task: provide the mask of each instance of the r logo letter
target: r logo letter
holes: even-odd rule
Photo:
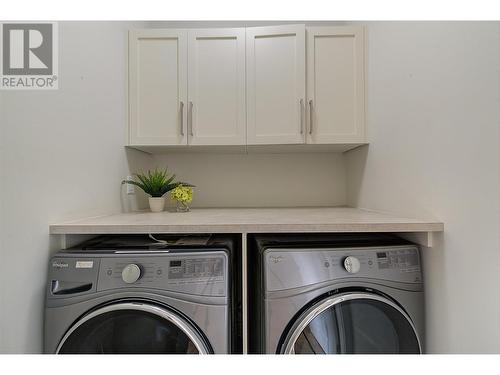
[[[48,67],[37,57],[34,51],[38,49],[42,46],[43,40],[43,36],[39,30],[29,30],[29,69],[38,68],[44,69]]]
[[[49,23],[33,24],[9,24],[7,23],[2,25],[3,38],[3,61],[2,59],[3,70],[2,75],[49,75],[53,74],[53,42],[52,38],[53,34],[53,25]]]
[[[17,45],[23,46],[22,48],[10,49],[10,69],[20,69],[24,68],[24,59],[23,55],[24,45],[24,40],[23,36],[24,34],[23,30],[10,30],[10,46]]]

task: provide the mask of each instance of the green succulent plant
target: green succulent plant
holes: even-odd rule
[[[175,181],[175,174],[170,175],[166,169],[163,170],[156,168],[153,170],[149,170],[145,173],[140,173],[134,174],[139,181],[129,180],[123,180],[121,184],[131,184],[136,186],[143,190],[144,192],[152,197],[161,197],[168,192],[179,186],[184,186],[193,187],[195,186],[185,182]]]

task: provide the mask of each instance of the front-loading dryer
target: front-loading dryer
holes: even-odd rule
[[[250,249],[255,258],[250,263],[256,266],[253,283],[256,288],[251,296],[252,313],[249,320],[252,324],[250,343],[251,353],[302,354],[383,353],[387,354],[406,353],[422,353],[424,302],[422,277],[418,247],[394,237],[357,234],[312,235],[255,235]]]
[[[95,354],[100,353],[173,353],[177,354],[200,353],[228,353],[232,351],[231,340],[234,315],[231,310],[230,259],[229,247],[233,246],[231,239],[195,239],[155,242],[143,236],[105,237],[86,246],[59,252],[52,257],[49,267],[45,315],[45,353]]]

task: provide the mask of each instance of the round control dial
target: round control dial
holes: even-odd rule
[[[127,264],[122,271],[122,278],[124,282],[130,284],[135,282],[139,279],[141,275],[141,271],[138,265],[134,264]]]
[[[355,273],[359,272],[360,268],[360,264],[359,260],[355,257],[351,256],[349,256],[344,259],[344,267],[347,272],[355,274]]]

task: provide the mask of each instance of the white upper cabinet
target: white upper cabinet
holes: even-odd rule
[[[249,150],[290,150],[293,144],[298,149],[311,151],[321,149],[344,151],[366,142],[365,117],[365,81],[364,72],[365,58],[364,31],[362,27],[307,27],[301,24],[263,27],[195,29],[150,29],[129,31],[129,145],[148,151],[160,150],[157,146],[166,146],[170,149],[180,146],[241,146],[250,145]]]
[[[130,30],[129,37],[129,114],[130,118],[129,137],[130,145],[182,145],[187,143],[186,129],[187,99],[187,31],[170,29]]]
[[[254,27],[246,29],[247,95],[247,141],[248,145],[269,144],[297,144],[304,143],[305,135],[305,25],[287,25],[268,27]]]
[[[194,29],[188,31],[188,100],[187,104],[188,114],[188,143],[194,145],[244,145],[246,141],[245,71],[245,28],[234,28],[232,29]]]
[[[363,29],[359,27],[307,27],[307,143],[322,144],[365,143],[364,98],[364,46]]]

